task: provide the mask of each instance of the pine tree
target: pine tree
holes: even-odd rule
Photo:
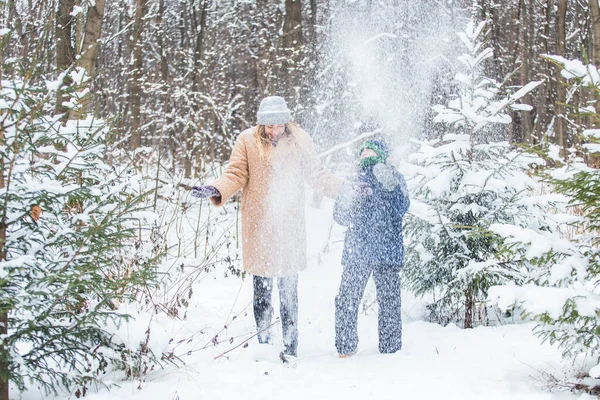
[[[405,229],[407,241],[405,274],[408,285],[419,295],[432,294],[434,301],[430,304],[431,318],[441,323],[460,322],[466,329],[488,321],[487,309],[483,303],[491,286],[507,282],[520,282],[524,277],[516,262],[507,258],[500,252],[502,240],[488,230],[491,224],[509,222],[519,225],[535,223],[540,217],[536,209],[523,200],[536,184],[525,172],[534,159],[516,150],[506,141],[503,127],[512,121],[507,112],[508,107],[527,108],[523,105],[512,105],[539,83],[533,83],[510,95],[501,96],[500,87],[495,81],[482,75],[482,64],[493,55],[491,50],[485,47],[482,37],[485,23],[476,26],[470,21],[465,32],[458,34],[468,52],[458,57],[465,70],[455,76],[460,91],[446,106],[438,105],[433,108],[438,114],[433,121],[444,125],[446,133],[442,139],[420,142],[420,149],[412,158],[417,171],[413,179],[411,198],[413,205],[405,220]]]
[[[116,326],[128,318],[119,305],[136,297],[138,289],[153,283],[157,253],[143,246],[141,228],[147,225],[145,207],[142,201],[147,193],[138,193],[139,178],[128,169],[120,170],[106,163],[107,150],[105,144],[108,131],[103,121],[90,116],[82,120],[61,121],[60,116],[54,116],[54,95],[65,75],[56,82],[49,82],[23,73],[24,79],[3,82],[0,92],[0,133],[0,165],[2,180],[0,195],[0,225],[3,229],[0,265],[0,314],[8,315],[8,333],[2,336],[0,344],[0,363],[8,366],[1,379],[13,381],[21,391],[29,381],[49,392],[55,392],[60,385],[77,389],[76,395],[84,395],[91,382],[100,380],[110,366],[133,373],[127,360],[145,355],[145,348],[130,349],[113,334]],[[79,68],[70,73],[71,86],[61,88],[69,109],[77,113],[89,90],[83,89],[86,78],[85,69]]]
[[[510,226],[492,227],[511,244],[509,250],[515,253],[529,272],[522,287],[502,286],[493,289],[489,297],[504,308],[518,306],[522,308],[524,313],[538,322],[535,330],[542,339],[557,344],[562,350],[564,357],[572,361],[581,356],[587,360],[588,365],[581,375],[600,376],[600,359],[600,294],[598,287],[600,280],[600,209],[598,201],[600,197],[600,170],[587,164],[600,154],[600,130],[592,127],[600,125],[600,115],[596,104],[600,94],[600,71],[592,64],[585,65],[580,60],[568,60],[559,56],[548,56],[549,60],[560,66],[562,77],[569,81],[568,93],[585,92],[591,93],[590,100],[581,107],[572,108],[572,116],[566,120],[572,125],[576,114],[580,117],[586,117],[590,126],[571,126],[579,131],[582,144],[576,153],[572,153],[565,165],[559,146],[548,146],[545,153],[554,166],[543,170],[542,177],[557,193],[565,197],[564,203],[568,203],[567,214],[556,210],[554,218],[561,223],[555,233],[540,229],[516,230]]]

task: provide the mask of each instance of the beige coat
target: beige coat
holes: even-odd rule
[[[241,133],[236,141],[228,166],[222,176],[210,184],[220,191],[222,198],[210,198],[214,205],[221,206],[234,194],[241,189],[242,239],[242,255],[244,269],[251,274],[266,277],[275,277],[292,275],[306,268],[305,187],[305,182],[330,197],[336,197],[342,181],[322,168],[317,158],[313,143],[307,133],[300,130],[301,138],[305,145],[300,149],[291,136],[284,136],[272,150],[270,157],[264,161],[260,160],[259,150],[255,135],[256,128],[251,128]]]

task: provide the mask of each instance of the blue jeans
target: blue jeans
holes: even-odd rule
[[[379,312],[378,319],[379,349],[380,353],[393,353],[402,349],[401,294],[399,272],[401,266],[344,265],[339,292],[335,299],[335,345],[339,354],[351,354],[356,350],[358,343],[357,323],[360,304],[369,278],[372,272],[375,282]]]
[[[297,356],[298,334],[298,275],[282,277],[277,278],[277,284],[279,292],[280,304],[280,313],[285,354]],[[254,300],[254,314],[258,332],[258,339],[260,343],[270,343],[271,340],[269,330],[271,323],[273,311],[272,302],[273,278],[253,276]]]

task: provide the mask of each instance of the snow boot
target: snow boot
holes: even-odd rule
[[[356,354],[357,352],[356,348],[353,352],[346,354],[338,354],[338,357],[341,358],[348,358]]]

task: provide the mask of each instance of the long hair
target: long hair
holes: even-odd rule
[[[295,146],[297,151],[301,153],[308,151],[310,143],[310,136],[294,122],[291,121],[285,124],[285,130],[284,135],[291,137]],[[273,143],[266,133],[265,125],[257,125],[255,132],[255,138],[261,161],[267,161],[271,155],[273,147]]]

